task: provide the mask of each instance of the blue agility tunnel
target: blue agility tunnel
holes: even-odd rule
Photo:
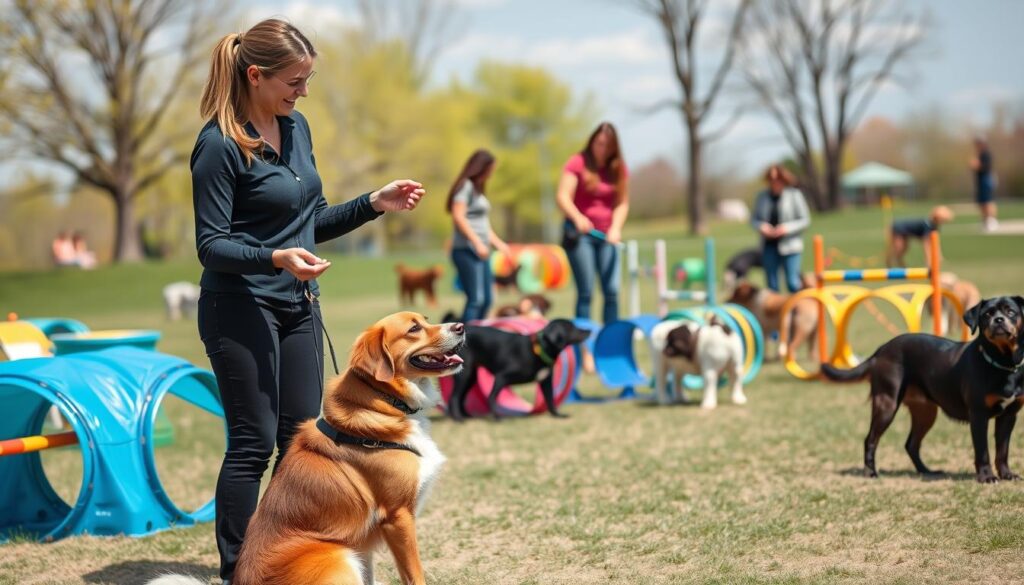
[[[44,473],[39,452],[0,457],[0,542],[14,535],[29,536],[47,541],[77,534],[110,535],[143,535],[177,526],[187,526],[214,518],[213,498],[190,514],[177,506],[165,492],[155,465],[153,435],[158,408],[168,393],[216,416],[224,417],[214,375],[176,357],[134,347],[115,347],[51,358],[27,359],[0,363],[0,403],[5,407],[0,422],[0,440],[41,434],[48,409],[55,405],[76,435],[82,459],[82,483],[75,503],[65,503],[57,494]]]

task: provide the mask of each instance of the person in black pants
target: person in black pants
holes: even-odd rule
[[[276,445],[279,464],[299,423],[320,414],[323,380],[322,322],[316,300],[319,290],[315,279],[331,266],[314,253],[315,244],[340,236],[388,211],[413,210],[426,191],[415,181],[401,179],[343,204],[327,205],[312,150],[309,124],[295,108],[296,100],[307,95],[316,52],[306,37],[292,25],[273,19],[262,21],[244,33],[227,34],[216,46],[200,109],[207,122],[199,134],[191,159],[198,257],[203,266],[197,326],[216,375],[228,429],[227,448],[216,488],[216,537],[221,559],[220,575],[226,584],[230,581],[249,519],[256,508],[261,480]]]

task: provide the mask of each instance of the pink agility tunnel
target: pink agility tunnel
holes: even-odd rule
[[[571,345],[557,356],[553,366],[553,393],[556,405],[561,405],[574,388],[578,374],[576,353]],[[532,404],[511,391],[510,387],[502,388],[497,399],[500,416],[522,416],[546,412],[547,405],[539,384],[537,384],[535,402]],[[472,416],[486,415],[490,413],[487,402],[493,383],[493,376],[486,368],[480,367],[477,371],[477,381],[470,389],[466,398],[466,412]],[[524,335],[529,335],[540,331],[548,322],[543,319],[534,319],[519,317],[472,321],[471,325],[486,326]],[[453,388],[454,378],[449,376],[440,379],[440,388],[444,402],[448,404]]]

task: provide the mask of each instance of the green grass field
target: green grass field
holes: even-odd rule
[[[437,417],[432,433],[450,460],[417,527],[429,583],[450,585],[489,584],[836,583],[1018,583],[1024,581],[1024,483],[980,485],[974,481],[969,429],[942,417],[926,440],[922,454],[927,464],[950,472],[942,479],[926,482],[916,475],[903,449],[910,419],[901,413],[878,447],[879,480],[861,476],[862,444],[869,420],[866,385],[838,386],[795,381],[778,363],[770,363],[747,389],[750,403],[733,407],[724,391],[718,409],[709,413],[690,406],[655,407],[642,400],[566,405],[567,421],[543,416],[494,423],[481,419],[458,425]],[[0,310],[27,316],[67,316],[98,328],[157,328],[164,333],[158,349],[209,368],[193,321],[166,323],[159,291],[166,282],[198,279],[200,269],[195,262],[109,267],[92,272],[7,273],[0,276]],[[139,584],[162,571],[188,571],[205,578],[214,576],[218,562],[211,524],[140,538],[75,537],[45,545],[21,538],[0,547],[0,584]],[[376,259],[337,257],[321,282],[325,320],[343,359],[354,336],[376,318],[399,309],[392,265],[399,257]],[[219,421],[171,399],[165,405],[177,431],[174,445],[156,450],[161,481],[178,504],[190,509],[210,498],[225,443]],[[943,232],[944,267],[978,284],[984,296],[1024,292],[1024,236],[982,235],[969,207]],[[827,243],[853,256],[880,255],[883,231],[878,210],[854,210],[815,219],[811,232],[826,233]],[[651,262],[654,237],[670,237],[669,258],[701,255],[701,240],[681,237],[681,220],[629,227],[626,237],[640,239],[644,262]],[[64,499],[73,503],[81,485],[81,459],[73,448],[43,454],[48,477]],[[890,336],[874,316],[859,310],[852,327],[854,350],[865,355]],[[715,225],[719,262],[755,241],[746,225]],[[450,289],[451,270],[445,275],[440,308],[417,307],[435,321],[446,308],[461,308],[461,298]],[[554,293],[554,316],[570,314],[574,293],[568,288]],[[377,556],[378,581],[399,583],[388,554]],[[407,266],[447,262],[435,251],[400,257]],[[593,376],[583,376],[580,390],[593,394],[605,392]],[[644,312],[654,311],[653,283],[643,282]],[[897,216],[924,215],[926,206],[898,207]],[[1004,218],[1024,218],[1024,209],[1005,206]],[[897,323],[895,312],[878,303],[882,318]],[[1019,433],[1011,459],[1022,469]],[[912,265],[923,261],[917,245],[908,257]]]

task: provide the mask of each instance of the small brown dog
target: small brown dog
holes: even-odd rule
[[[782,308],[789,299],[790,295],[759,288],[748,282],[740,282],[726,302],[740,305],[751,311],[760,323],[766,340],[775,333],[779,332],[782,320]],[[779,357],[785,357],[788,348],[797,348],[806,342],[809,354],[813,354],[816,341],[814,333],[817,325],[817,303],[812,299],[805,299],[794,304],[788,347],[780,343],[778,350]],[[766,356],[771,354],[765,352]]]
[[[550,302],[544,295],[538,294],[530,294],[522,297],[518,303],[513,305],[506,305],[498,308],[495,312],[495,317],[499,318],[521,316],[536,318],[541,318],[546,315],[551,306]]]
[[[416,291],[421,290],[425,293],[429,306],[433,307],[437,306],[434,283],[443,273],[443,267],[439,264],[426,269],[419,269],[407,267],[402,264],[396,264],[395,269],[399,277],[399,285],[400,303],[406,306],[414,304]]]
[[[960,279],[956,274],[949,272],[941,272],[940,277],[940,283],[942,287],[950,290],[959,301],[964,311],[979,304],[981,300],[980,292],[976,285],[968,281]],[[958,322],[962,330],[967,327],[960,314],[958,314],[951,303],[945,302],[943,309],[943,316],[942,331],[945,333],[951,330],[953,325]],[[925,304],[929,315],[931,314],[931,302]]]

